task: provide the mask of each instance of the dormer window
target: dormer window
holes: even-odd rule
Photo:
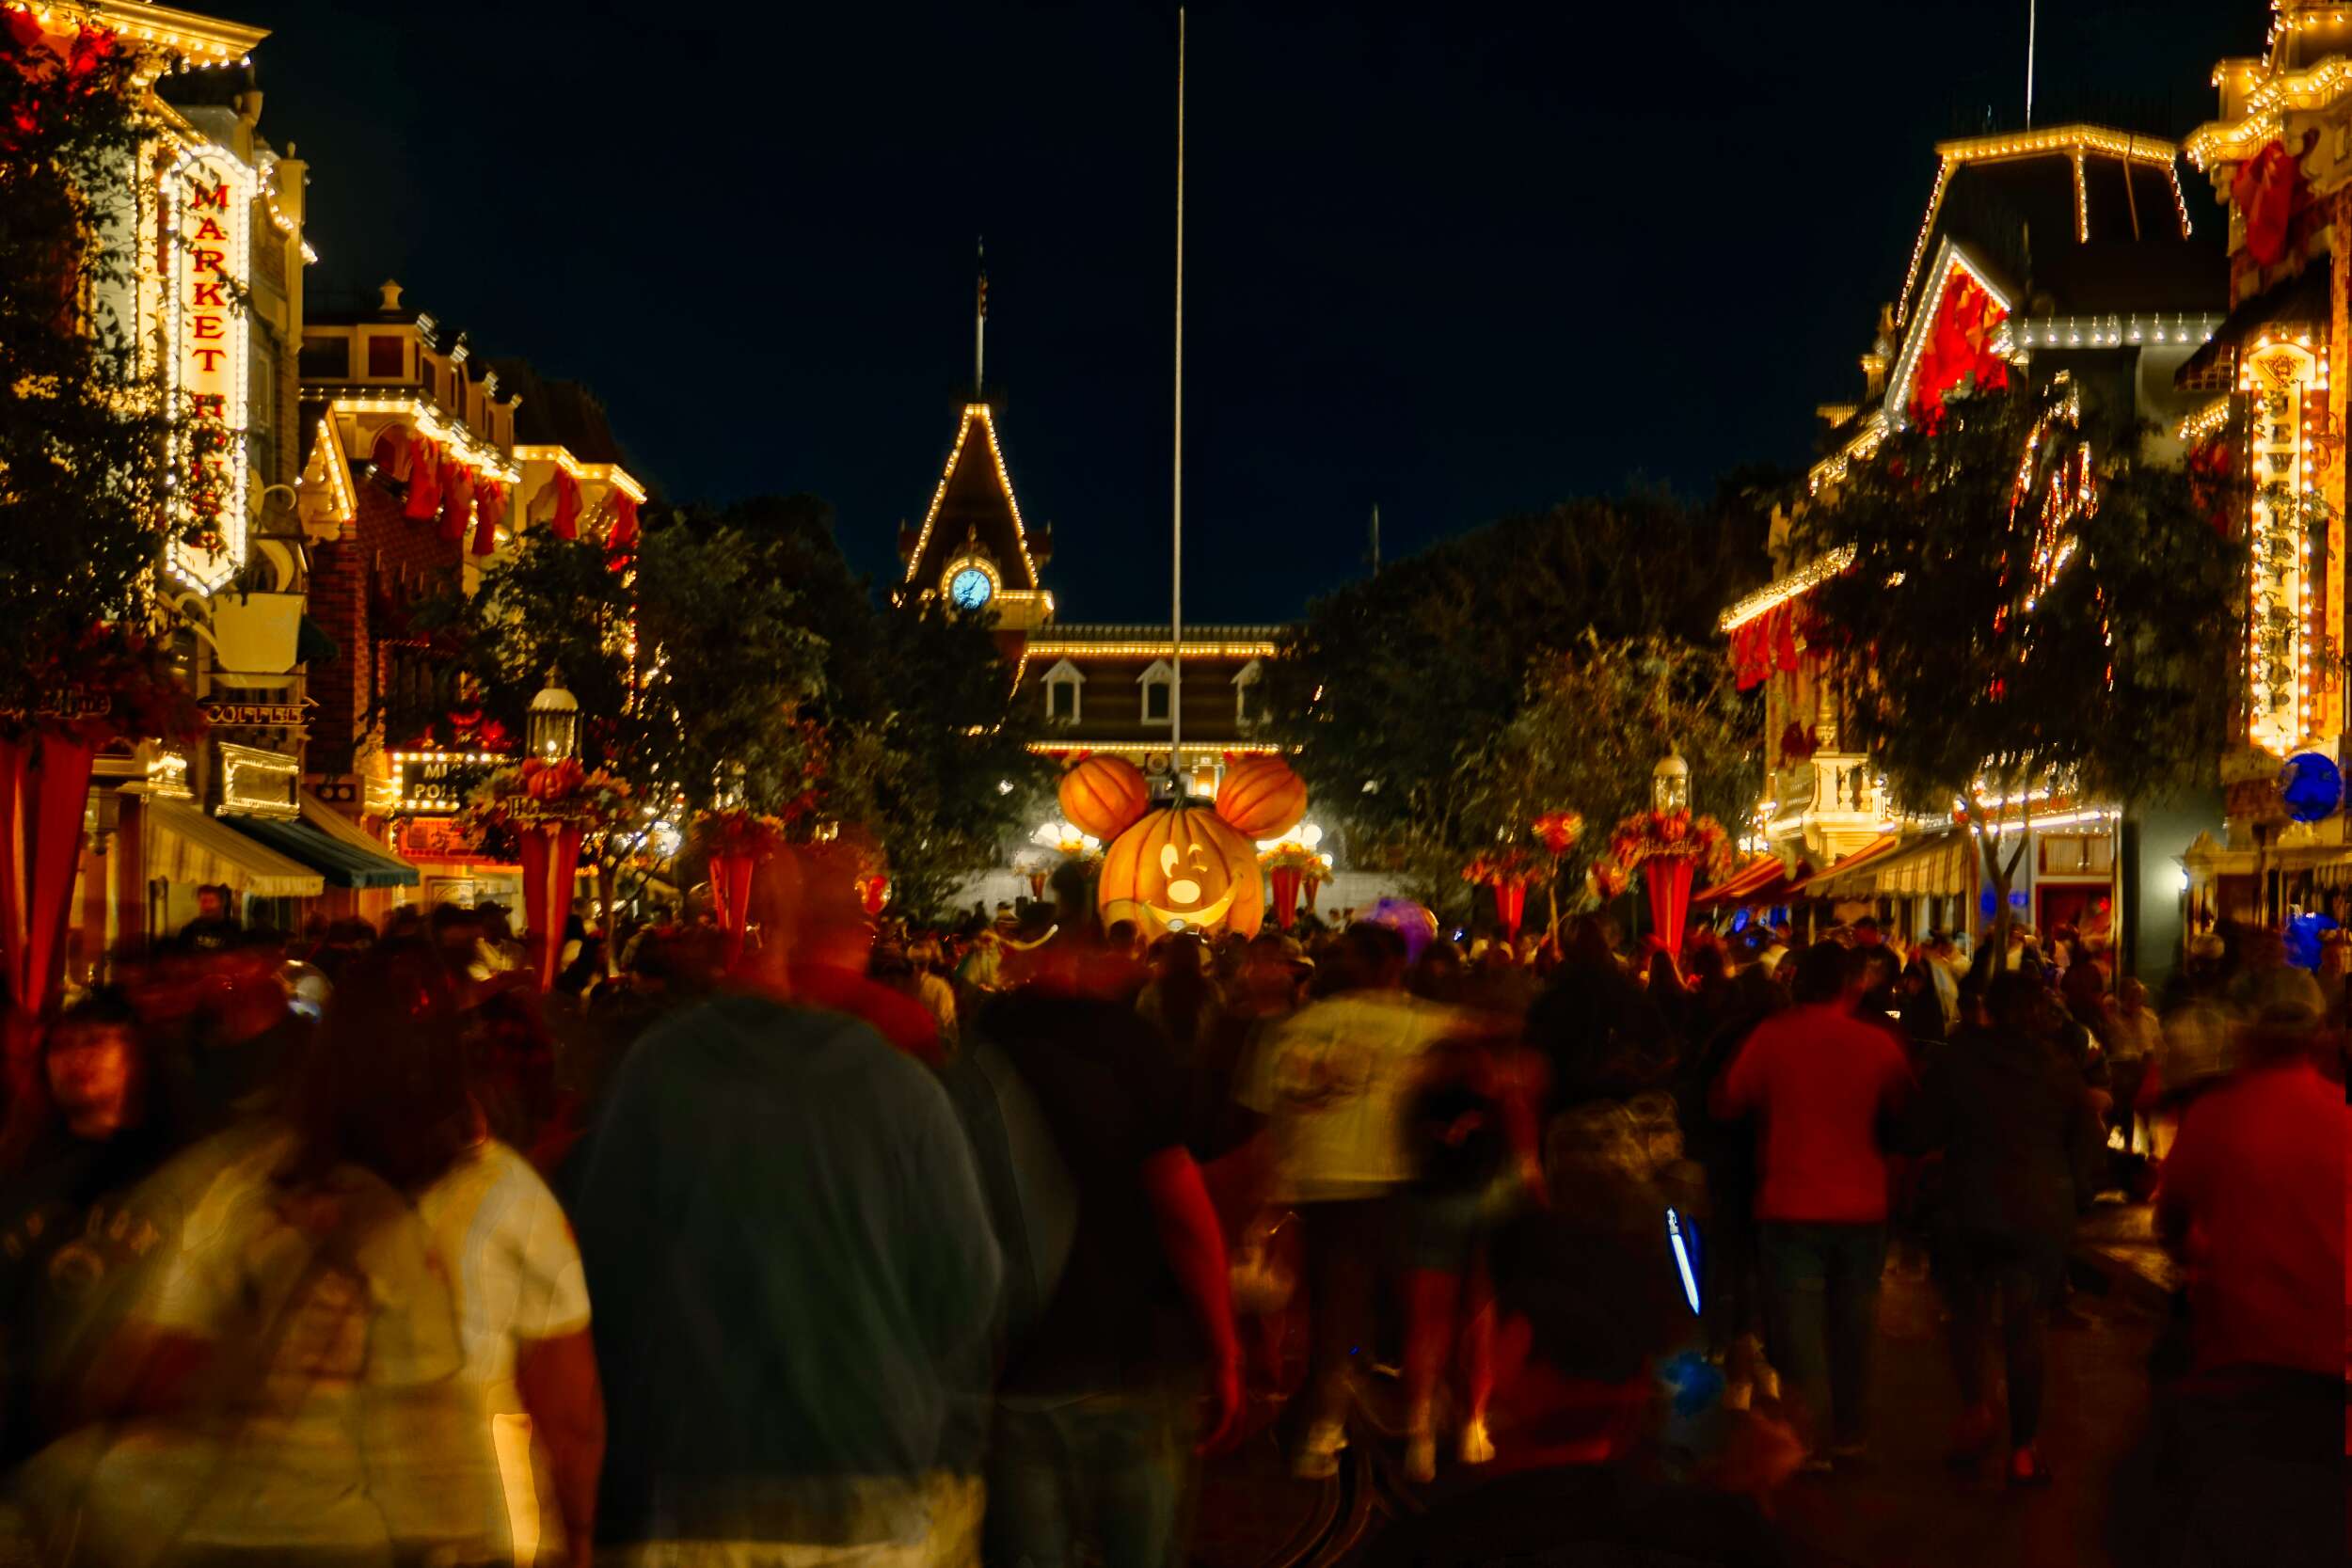
[[[1171,725],[1176,688],[1175,674],[1167,660],[1156,660],[1137,677],[1141,694],[1141,721],[1147,724]]]
[[[1046,715],[1049,722],[1060,725],[1075,725],[1082,719],[1082,689],[1086,677],[1070,660],[1064,658],[1048,671],[1042,682],[1046,696]]]
[[[1238,727],[1247,730],[1261,722],[1264,717],[1262,689],[1263,662],[1253,657],[1232,678],[1235,695],[1235,720]]]

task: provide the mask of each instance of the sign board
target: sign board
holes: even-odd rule
[[[411,752],[392,753],[392,813],[409,816],[453,816],[464,808],[468,795],[489,774],[505,766],[508,760],[491,753],[469,752]]]
[[[248,477],[245,448],[250,331],[242,296],[251,278],[252,171],[222,147],[199,143],[183,150],[162,179],[159,271],[163,278],[165,359],[176,416],[187,428],[178,483],[178,526],[194,533],[172,543],[167,561],[172,574],[201,593],[212,594],[230,581],[245,563]]]
[[[305,724],[315,703],[262,703],[209,700],[199,705],[207,721],[213,725],[246,727],[291,727]]]

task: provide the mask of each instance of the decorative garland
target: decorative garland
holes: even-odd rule
[[[1604,900],[1621,894],[1643,863],[1654,858],[1688,859],[1696,863],[1693,869],[1712,879],[1728,871],[1732,859],[1731,838],[1718,820],[1685,810],[1668,813],[1641,811],[1624,818],[1613,832],[1607,849],[1596,863],[1591,876],[1596,890]]]
[[[119,622],[87,626],[70,645],[30,658],[12,685],[32,696],[30,706],[0,710],[0,736],[56,735],[97,747],[121,736],[150,736],[184,743],[203,734],[206,721],[192,693],[180,679],[166,644]]]
[[[549,761],[532,756],[516,767],[501,768],[483,780],[470,794],[463,817],[469,824],[508,830],[576,825],[587,831],[608,831],[634,820],[634,794],[627,783],[602,768],[590,772],[575,757]]]
[[[783,818],[737,808],[698,813],[692,821],[693,833],[707,853],[713,856],[746,856],[760,863],[771,860],[785,848],[787,825]]]

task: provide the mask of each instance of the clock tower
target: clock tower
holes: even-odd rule
[[[1033,533],[1025,526],[1008,474],[991,406],[984,401],[964,404],[954,442],[920,528],[901,527],[899,550],[906,568],[898,594],[910,600],[935,597],[962,612],[993,612],[1000,630],[1028,632],[1053,620],[1054,597],[1041,587],[1038,571],[1052,555],[1051,529]]]

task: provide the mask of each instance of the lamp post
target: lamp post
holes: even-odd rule
[[[1678,753],[1670,749],[1669,753],[1655,765],[1652,774],[1652,802],[1654,811],[1662,814],[1689,811],[1690,807],[1690,768]]]
[[[532,700],[527,716],[527,742],[532,754],[548,763],[576,755],[579,727],[579,705],[575,696],[561,685],[559,673],[550,667],[545,688]]]

